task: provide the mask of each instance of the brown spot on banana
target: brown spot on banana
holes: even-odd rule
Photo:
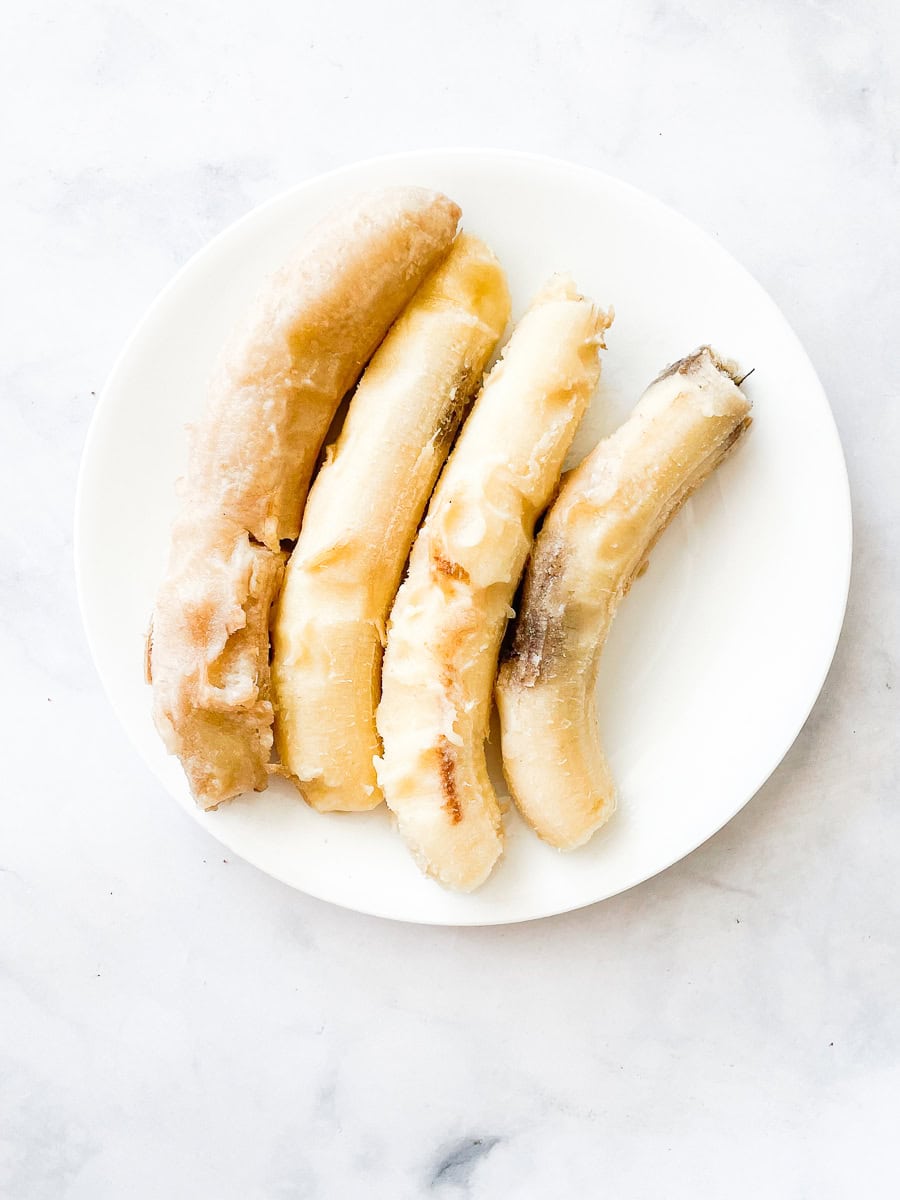
[[[446,558],[439,550],[435,549],[432,556],[432,561],[435,572],[438,577],[442,576],[459,582],[468,584],[470,580],[468,573],[464,567]]]
[[[565,549],[563,542],[547,540],[539,562],[532,556],[523,585],[517,620],[512,621],[500,661],[510,663],[510,672],[520,686],[530,686],[538,679],[550,673],[565,643],[562,615],[551,602],[551,594],[562,572]]]
[[[462,813],[456,781],[456,761],[453,747],[447,738],[442,735],[438,739],[436,751],[438,757],[441,786],[444,798],[444,809],[448,813],[453,824],[458,824],[462,818]]]
[[[148,629],[145,641],[144,656],[144,676],[146,685],[152,684],[152,656],[153,634],[153,622],[151,618],[148,625]]]
[[[462,365],[457,376],[448,389],[446,403],[436,419],[431,441],[435,448],[445,457],[453,443],[464,415],[481,382],[484,362],[479,361],[472,363],[466,363]]]

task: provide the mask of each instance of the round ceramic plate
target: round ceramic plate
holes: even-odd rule
[[[165,789],[230,850],[299,890],[353,909],[415,922],[463,925],[513,922],[559,913],[611,896],[663,870],[717,831],[749,800],[781,760],[805,721],[826,676],[841,626],[849,580],[851,533],[847,475],[833,418],[812,366],[785,319],[758,284],[716,242],[665,206],[621,182],[581,167],[527,155],[488,151],[434,151],[363,162],[303,184],[247,215],[194,257],[153,304],[120,357],[98,405],[84,452],[77,505],[76,560],[83,619],[100,676],[126,731]],[[282,780],[206,815],[195,808],[177,760],[168,756],[152,724],[150,691],[143,679],[144,635],[166,559],[168,533],[185,456],[185,425],[201,408],[206,377],[231,328],[264,277],[289,255],[308,227],[335,205],[361,190],[412,182],[443,190],[462,205],[464,226],[489,241],[508,272],[516,318],[552,271],[566,270],[597,303],[616,307],[599,389],[569,457],[572,464],[626,416],[643,389],[664,366],[706,341],[753,373],[745,387],[754,404],[754,427],[736,452],[680,513],[654,551],[649,569],[624,601],[603,655],[598,718],[620,795],[617,814],[584,849],[563,855],[543,844],[508,810],[506,853],[483,889],[470,896],[449,893],[419,873],[383,809],[363,815],[319,815]],[[505,794],[494,751],[493,778]]]

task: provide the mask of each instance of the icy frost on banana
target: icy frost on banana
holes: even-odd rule
[[[487,773],[484,750],[497,657],[511,602],[531,541],[535,521],[552,494],[566,453],[599,377],[599,352],[610,320],[563,279],[555,279],[538,297],[516,329],[502,357],[489,376],[442,475],[413,548],[409,569],[392,611],[383,671],[383,693],[377,719],[384,749],[377,776],[401,832],[424,870],[445,884],[468,892],[485,881],[502,849],[501,813]]]
[[[420,288],[371,361],[352,400],[340,438],[318,475],[308,498],[301,534],[288,566],[273,630],[273,678],[276,714],[275,735],[280,758],[310,804],[323,811],[370,809],[382,801],[372,760],[382,750],[375,726],[375,710],[380,694],[382,651],[386,621],[418,524],[466,408],[482,380],[484,369],[508,321],[510,302],[504,274],[493,253],[479,239],[461,233],[447,259]]]
[[[750,403],[734,382],[735,369],[706,346],[667,369],[646,391],[629,420],[568,475],[535,543],[507,660],[500,668],[496,692],[501,721],[503,767],[510,789],[522,814],[544,840],[564,850],[584,844],[615,808],[615,792],[598,734],[594,695],[601,652],[619,602],[646,564],[649,551],[676,511],[717,466],[749,425]]]

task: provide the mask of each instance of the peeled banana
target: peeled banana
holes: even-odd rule
[[[305,497],[318,452],[339,402],[421,281],[450,249],[461,210],[444,195],[416,188],[394,188],[362,197],[313,229],[292,261],[266,283],[245,323],[227,350],[211,382],[205,413],[192,434],[181,511],[173,529],[168,570],[157,598],[148,645],[147,672],[154,689],[154,720],[169,750],[180,757],[197,802],[208,809],[245,790],[266,788],[273,713],[269,692],[269,614],[283,569],[283,544],[297,537]]]
[[[495,688],[501,724],[503,770],[518,808],[541,838],[562,850],[583,845],[615,810],[615,790],[599,738],[594,697],[601,652],[619,602],[646,565],[649,551],[682,504],[721,462],[750,424],[750,403],[737,385],[735,368],[706,346],[668,368],[646,391],[629,420],[600,444],[565,480],[537,538],[526,576],[521,606]]]
[[[369,364],[352,399],[340,438],[321,468],[309,496],[299,539],[290,558],[273,628],[273,674],[276,743],[280,760],[311,805],[323,811],[370,809],[382,801],[373,761],[382,750],[374,720],[380,692],[382,653],[388,612],[422,514],[463,416],[482,379],[484,369],[509,319],[510,299],[502,267],[485,244],[463,232],[444,261],[419,289]]]
[[[551,497],[564,457],[599,377],[599,354],[610,318],[577,293],[572,282],[557,278],[536,298],[487,379],[439,481],[411,555],[408,574],[399,591],[390,618],[377,723],[385,750],[377,765],[378,779],[401,832],[423,869],[445,885],[469,892],[486,879],[502,849],[501,812],[487,773],[484,750],[497,657],[513,595],[530,546],[535,520]]]

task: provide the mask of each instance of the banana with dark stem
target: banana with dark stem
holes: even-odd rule
[[[600,444],[565,480],[537,538],[526,575],[520,607],[495,689],[501,724],[503,768],[510,790],[523,816],[543,839],[562,850],[581,846],[607,820],[615,808],[615,791],[597,728],[594,697],[602,649],[619,602],[646,565],[650,550],[680,507],[721,462],[749,426],[750,403],[737,385],[735,368],[706,346],[666,370],[646,391],[628,421]]]

